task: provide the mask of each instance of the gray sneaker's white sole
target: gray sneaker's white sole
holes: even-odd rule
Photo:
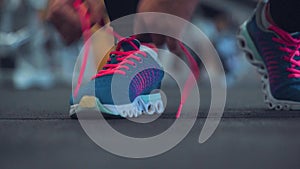
[[[264,94],[264,100],[269,109],[276,110],[300,110],[300,103],[298,102],[289,101],[283,100],[279,100],[274,98],[271,92],[270,87],[267,69],[264,63],[263,62],[262,58],[256,48],[252,41],[252,40],[247,30],[246,23],[248,22],[245,22],[240,28],[239,33],[237,37],[240,48],[245,52],[246,56],[246,57],[251,64],[256,67],[258,72],[261,76],[262,84],[262,90]]]
[[[137,97],[133,102],[129,104],[117,105],[113,105],[101,104],[99,100],[99,99],[94,96],[84,96],[81,100],[79,104],[73,105],[70,106],[70,117],[71,117],[75,118],[77,113],[81,113],[79,112],[84,111],[90,110],[97,111],[111,115],[120,116],[126,118],[131,118],[138,117],[144,114],[148,115],[159,114],[163,113],[165,109],[162,99],[161,94],[157,93],[158,94],[142,95]]]

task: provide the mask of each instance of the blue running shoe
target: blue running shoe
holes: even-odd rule
[[[143,114],[151,115],[157,113],[159,114],[164,112],[164,107],[161,95],[160,93],[155,91],[160,89],[161,82],[164,76],[164,71],[158,59],[158,55],[155,47],[148,44],[142,44],[133,37],[124,39],[118,43],[116,50],[110,53],[110,58],[101,71],[86,85],[82,86],[78,93],[77,97],[71,98],[71,105],[70,116],[74,118],[79,111],[89,109],[98,110],[106,114],[130,118],[139,116]]]
[[[258,6],[254,15],[241,26],[238,38],[240,46],[245,52],[250,63],[257,67],[258,71],[262,77],[263,89],[265,96],[265,101],[270,109],[281,110],[300,110],[300,32],[290,34],[276,26],[271,20],[266,13],[270,4],[261,2]]]

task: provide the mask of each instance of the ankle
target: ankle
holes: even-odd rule
[[[292,9],[291,8],[290,3],[289,6],[284,6],[283,1],[279,3],[276,0],[276,4],[274,1],[269,1],[265,6],[265,16],[270,24],[273,25],[274,25],[287,32],[292,33],[298,32],[300,29],[300,25],[296,22],[298,17],[297,15],[296,19]]]
[[[272,16],[270,8],[270,3],[267,3],[265,7],[265,14],[264,14],[268,22],[272,25],[276,25],[277,27],[277,25]]]

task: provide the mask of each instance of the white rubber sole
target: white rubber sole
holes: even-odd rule
[[[239,33],[237,37],[240,48],[245,52],[247,60],[254,66],[256,67],[258,72],[261,76],[262,84],[262,90],[264,94],[264,100],[270,110],[300,110],[300,103],[298,102],[289,101],[283,100],[278,100],[273,97],[271,92],[270,87],[267,69],[264,64],[262,58],[259,54],[255,46],[252,42],[250,35],[249,35],[246,27],[246,23],[244,23],[240,28]]]
[[[160,93],[156,94],[138,96],[132,103],[129,104],[119,105],[104,105],[100,103],[99,99],[94,96],[84,96],[81,100],[79,104],[73,105],[70,106],[70,117],[76,117],[76,114],[82,111],[91,110],[99,111],[110,115],[120,116],[126,118],[135,118],[140,116],[144,114],[148,115],[159,114],[163,113],[165,109]]]

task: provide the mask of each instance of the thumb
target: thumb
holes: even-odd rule
[[[103,19],[104,14],[105,10],[104,1],[102,0],[98,1],[100,0],[86,0],[86,2],[87,8],[88,8],[91,15],[91,21],[93,24],[97,23],[101,23],[101,22]]]
[[[179,45],[179,41],[171,37],[167,37],[166,40],[166,41],[168,48],[170,51],[178,56],[181,56],[182,52]]]

